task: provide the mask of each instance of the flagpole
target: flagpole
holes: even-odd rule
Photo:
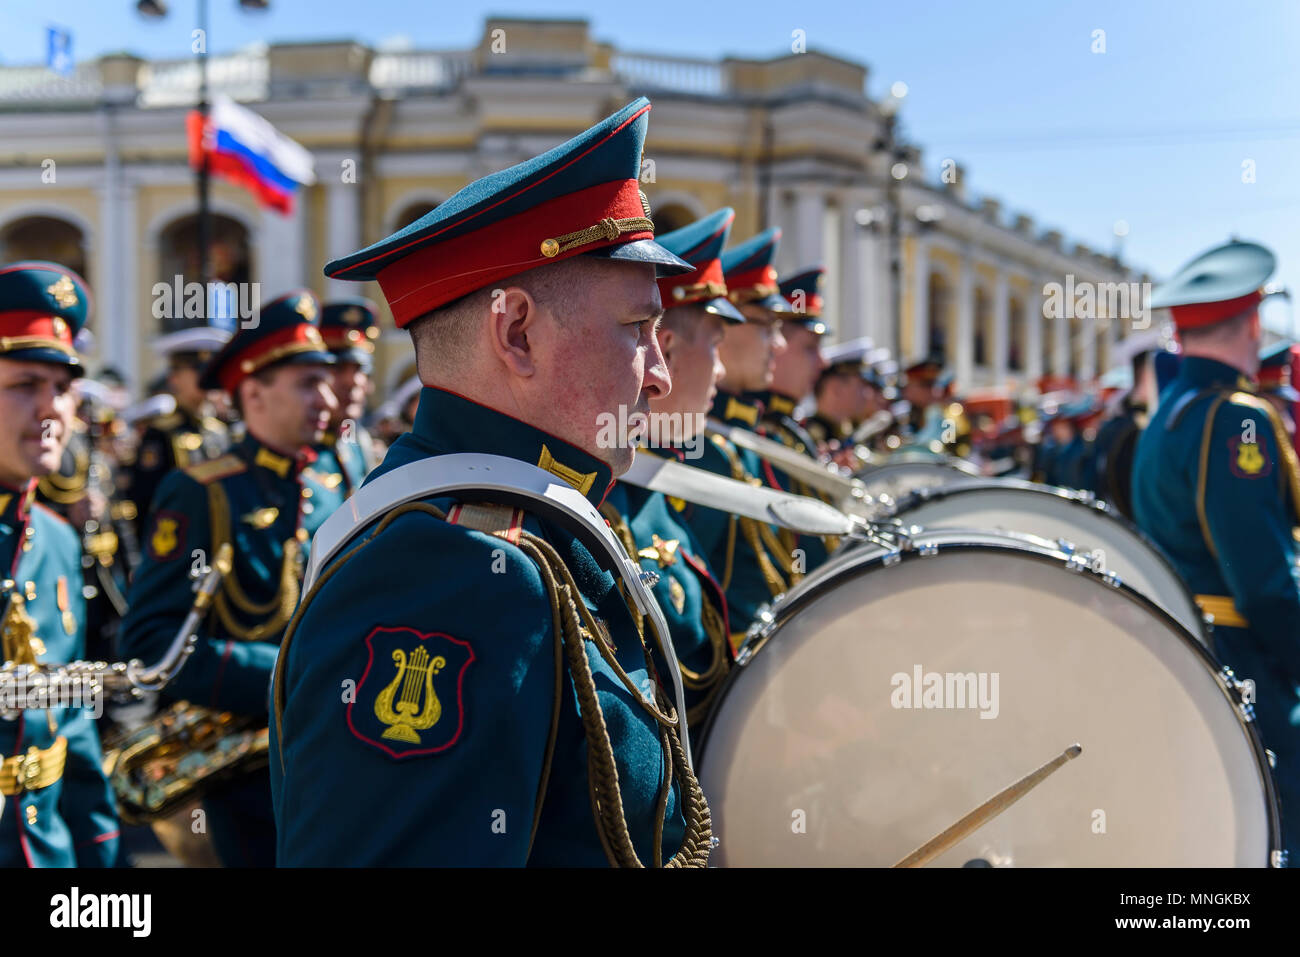
[[[209,160],[207,148],[201,148],[200,164],[197,173],[198,207],[198,280],[204,287],[204,304],[205,322],[211,323],[206,316],[209,305],[206,289],[209,278],[210,256],[210,243]],[[201,129],[206,133],[209,112],[207,51],[208,47],[208,0],[197,0],[201,48],[198,54],[199,76],[199,96],[198,109],[201,121]]]

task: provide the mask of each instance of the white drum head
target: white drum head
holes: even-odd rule
[[[937,459],[901,459],[896,461],[891,457],[890,462],[863,470],[857,476],[864,484],[868,493],[878,499],[885,495],[896,502],[919,489],[935,488],[962,484],[980,479],[978,473],[966,463],[957,460]]]
[[[1088,572],[1066,572],[1060,554],[985,539],[984,544],[943,545],[929,558],[914,554],[886,568],[875,545],[846,556],[800,587],[776,613],[775,631],[732,676],[697,750],[697,763],[720,843],[713,860],[721,866],[890,866],[1077,741],[1084,750],[1016,803],[937,858],[932,866],[961,866],[973,861],[1002,866],[1264,866],[1276,841],[1276,805],[1257,736],[1243,724],[1207,653],[1166,617],[1129,591],[1106,586]],[[958,695],[970,682],[944,681],[939,696],[924,694],[930,674],[974,675],[974,700]],[[910,688],[919,667],[923,686]]]
[[[1100,503],[1086,504],[1073,495],[1039,485],[987,481],[946,488],[926,499],[923,494],[901,504],[894,516],[906,524],[929,528],[982,528],[1029,534],[1052,541],[1062,540],[1073,545],[1077,553],[1098,554],[1100,566],[1158,604],[1203,643],[1207,643],[1203,619],[1190,591],[1170,564],[1138,530]]]

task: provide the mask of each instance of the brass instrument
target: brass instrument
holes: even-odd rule
[[[220,549],[212,566],[199,584],[192,608],[162,659],[152,666],[145,666],[138,658],[127,662],[78,661],[52,666],[38,663],[34,657],[44,651],[13,581],[6,580],[0,587],[0,592],[6,592],[7,603],[3,621],[5,660],[0,669],[0,717],[31,708],[52,707],[48,702],[66,700],[75,694],[83,698],[105,694],[117,701],[139,700],[147,693],[161,691],[180,671],[195,647],[199,627],[232,563],[233,550],[226,544]]]
[[[263,719],[218,711],[182,701],[171,705],[144,724],[107,743],[104,767],[116,797],[121,818],[132,824],[152,823],[169,850],[184,860],[192,857],[165,838],[164,830],[173,834],[189,832],[188,822],[174,821],[175,827],[162,828],[163,820],[195,806],[203,793],[214,784],[266,764],[268,751],[268,727]],[[173,642],[172,650],[184,645],[186,658],[192,650],[201,624],[211,608],[222,581],[231,568],[232,546],[227,542],[220,547],[213,565],[202,581],[192,607]],[[183,659],[156,689],[173,678]]]

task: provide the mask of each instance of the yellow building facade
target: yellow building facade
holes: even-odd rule
[[[213,278],[258,285],[262,302],[304,285],[323,298],[362,294],[383,304],[379,289],[324,279],[322,265],[397,230],[478,177],[538,154],[643,93],[654,103],[641,177],[660,232],[678,227],[727,204],[735,208],[737,241],[773,224],[784,229],[777,268],[784,272],[819,263],[828,266],[826,306],[836,340],[868,335],[903,359],[933,351],[945,357],[963,390],[991,386],[1022,390],[1050,372],[1087,382],[1103,371],[1131,325],[1126,316],[1044,314],[1044,290],[1053,282],[1102,285],[1142,281],[1124,264],[1080,246],[1066,247],[1058,231],[1040,232],[1026,215],[1007,221],[997,200],[968,198],[959,167],[928,183],[921,149],[887,141],[887,113],[867,95],[867,67],[813,51],[765,60],[698,60],[618,50],[593,38],[585,20],[490,20],[475,49],[442,51],[376,51],[354,43],[276,44],[208,58],[210,86],[255,110],[314,155],[317,183],[301,189],[291,217],[260,209],[250,193],[213,180]],[[184,118],[197,99],[199,75],[195,61],[148,61],[121,54],[81,64],[67,77],[36,67],[0,67],[0,261],[48,257],[83,271],[95,295],[91,368],[116,367],[137,394],[162,365],[148,344],[179,321],[157,317],[158,286],[197,278],[194,172],[188,166]],[[386,318],[376,363],[382,391],[393,387],[413,371],[409,342]],[[890,262],[896,247],[899,261],[895,296]],[[888,225],[896,215],[898,240],[895,248]]]

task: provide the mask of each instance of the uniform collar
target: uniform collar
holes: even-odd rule
[[[726,424],[740,426],[751,429],[756,428],[765,409],[759,393],[746,393],[740,396],[719,389],[715,396],[710,414]]]
[[[28,518],[37,483],[35,479],[25,486],[17,488],[0,482],[0,524],[12,526],[19,526],[24,524]]]
[[[443,454],[475,452],[503,456],[527,462],[552,473],[579,491],[596,507],[604,500],[613,482],[610,466],[569,443],[509,415],[443,389],[423,387],[411,433],[415,439]]]
[[[747,394],[762,403],[769,414],[793,416],[798,400],[776,391],[772,390],[764,392]]]
[[[279,480],[296,481],[301,469],[315,460],[316,454],[308,449],[300,450],[297,455],[291,456],[260,441],[250,431],[232,450],[254,468],[264,470]]]
[[[1186,356],[1182,361],[1178,377],[1196,387],[1226,387],[1251,393],[1255,392],[1254,384],[1241,370],[1229,364],[1210,358],[1198,356]]]

